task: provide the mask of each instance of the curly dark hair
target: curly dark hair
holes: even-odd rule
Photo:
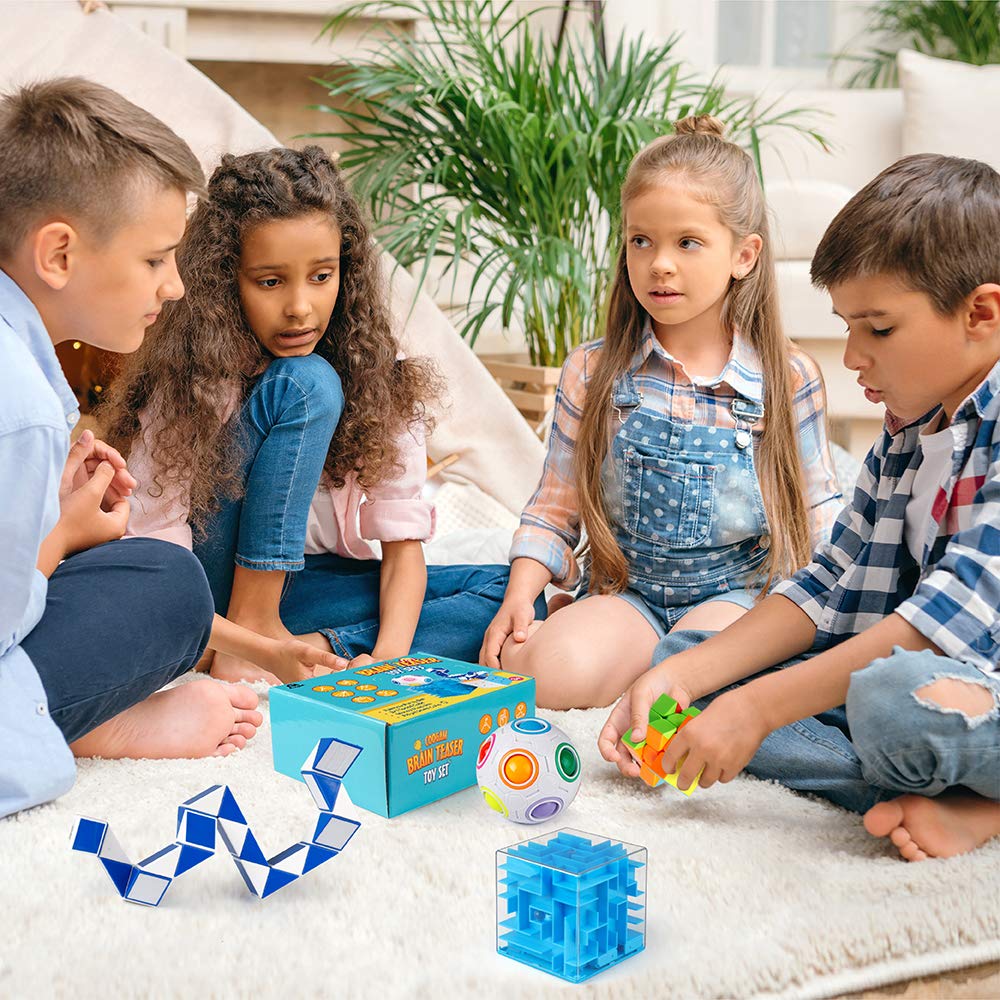
[[[168,483],[179,483],[188,495],[191,525],[199,531],[222,497],[239,497],[241,453],[233,421],[221,410],[221,402],[234,394],[241,403],[272,359],[251,330],[242,310],[238,282],[242,242],[253,227],[272,221],[324,212],[341,232],[341,288],[327,328],[314,350],[340,374],[346,403],[325,462],[324,475],[335,489],[343,486],[347,475],[356,471],[360,485],[370,487],[390,477],[400,466],[397,441],[402,429],[416,422],[431,424],[425,406],[442,391],[439,374],[429,359],[399,359],[376,247],[358,205],[330,157],[318,145],[301,149],[279,148],[238,156],[226,155],[210,178],[207,199],[198,203],[177,252],[178,269],[187,291],[183,300],[166,303],[140,349],[128,359],[110,387],[101,411],[109,442],[126,454],[139,432],[143,411],[155,418],[156,433],[145,439],[157,471],[152,484],[141,484],[150,496],[159,497]]]

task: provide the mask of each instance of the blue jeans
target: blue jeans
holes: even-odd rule
[[[294,634],[322,631],[337,654],[348,657],[371,652],[377,638],[379,626],[380,561],[376,560],[357,560],[330,554],[306,556],[306,568],[292,577],[281,602],[281,619]],[[509,576],[508,565],[434,565],[427,567],[427,589],[411,649],[476,663],[484,634],[501,605]],[[540,621],[547,615],[544,594],[535,601],[535,615]]]
[[[224,500],[205,526],[203,537],[194,539],[194,551],[206,571],[218,614],[227,614],[235,565],[255,570],[299,570],[303,568],[308,513],[344,403],[339,375],[322,357],[312,356],[274,359],[254,386],[238,417],[237,438],[243,453],[244,496]]]
[[[759,778],[774,780],[794,790],[816,794],[854,812],[863,813],[879,802],[910,793],[933,797],[954,786],[963,786],[987,798],[1000,799],[1000,684],[968,664],[926,651],[915,652],[896,647],[891,654],[852,674],[846,704],[775,730],[767,736],[745,770]],[[942,678],[954,678],[984,687],[993,695],[993,710],[971,718],[956,710],[946,709],[916,695],[917,690]],[[669,634],[655,649],[653,663],[703,642],[712,633],[687,631]],[[808,654],[762,672],[760,676],[809,660]],[[721,691],[695,702],[704,709]],[[749,678],[722,690],[731,690],[754,679]]]
[[[70,743],[144,699],[191,668],[203,654],[212,629],[213,606],[205,575],[197,560],[181,546],[153,539],[131,538],[102,545],[67,558],[50,577],[44,616],[21,644],[37,670],[48,699],[50,715]]]
[[[308,513],[344,402],[339,376],[323,358],[312,356],[274,360],[256,383],[240,414],[240,434],[244,452],[245,495],[239,500],[224,500],[193,549],[204,566],[219,614],[227,613],[235,565],[257,570],[285,570],[291,573],[279,610],[282,621],[294,634],[323,631],[335,651],[348,657],[371,652],[378,634],[380,563],[375,560],[356,560],[329,554],[304,556]],[[429,566],[428,586],[413,649],[475,662],[486,628],[500,607],[509,571],[507,566]],[[544,600],[537,607],[544,618]]]

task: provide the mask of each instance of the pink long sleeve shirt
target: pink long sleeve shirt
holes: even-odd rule
[[[355,559],[375,559],[376,553],[368,541],[389,542],[407,540],[427,541],[433,536],[435,525],[435,507],[422,497],[427,465],[423,427],[418,424],[403,431],[398,438],[401,469],[396,477],[372,488],[362,488],[352,472],[341,489],[333,489],[322,480],[310,504],[304,554],[332,553]],[[131,511],[127,535],[162,538],[188,548],[192,548],[192,532],[188,520],[189,506],[185,489],[178,484],[169,484],[159,497],[149,495],[155,468],[146,440],[148,429],[144,426],[130,453],[128,467],[139,483],[130,501]]]

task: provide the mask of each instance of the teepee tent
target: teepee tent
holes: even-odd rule
[[[189,143],[208,174],[224,152],[242,153],[281,144],[271,133],[198,70],[106,9],[86,14],[75,0],[60,2],[2,4],[0,23],[0,91],[50,76],[80,75],[107,85],[162,119]],[[472,483],[517,514],[537,482],[543,455],[542,445],[442,312],[422,293],[412,310],[413,278],[385,255],[383,269],[392,282],[392,302],[403,348],[410,355],[429,355],[438,363],[448,383],[447,397],[435,414],[438,424],[427,446],[433,460],[457,453],[459,459],[444,472],[446,478]]]

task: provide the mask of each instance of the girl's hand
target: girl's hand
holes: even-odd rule
[[[302,640],[292,638],[288,639],[275,639],[266,658],[268,662],[257,663],[282,678],[308,679],[348,668],[348,661],[329,651],[324,651]]]
[[[528,637],[528,629],[535,618],[533,601],[505,599],[496,615],[486,631],[479,655],[479,664],[500,670],[499,654],[507,639],[512,636],[515,642],[524,642]]]
[[[662,766],[665,773],[671,774],[680,766],[677,783],[679,788],[687,789],[700,774],[699,787],[707,788],[717,782],[728,783],[746,766],[770,731],[757,704],[744,687],[721,694],[699,715],[683,727],[669,743],[663,756]]]
[[[635,682],[625,693],[613,709],[598,738],[598,748],[604,759],[617,765],[621,773],[628,777],[639,777],[640,767],[620,740],[631,728],[633,739],[640,740],[644,737],[648,722],[649,710],[655,700],[664,693],[676,701],[682,709],[689,707],[692,700],[691,694],[677,678],[671,667],[672,660],[668,659],[653,668]]]
[[[371,654],[359,654],[349,661],[346,668],[352,670],[362,668],[378,662]]]

